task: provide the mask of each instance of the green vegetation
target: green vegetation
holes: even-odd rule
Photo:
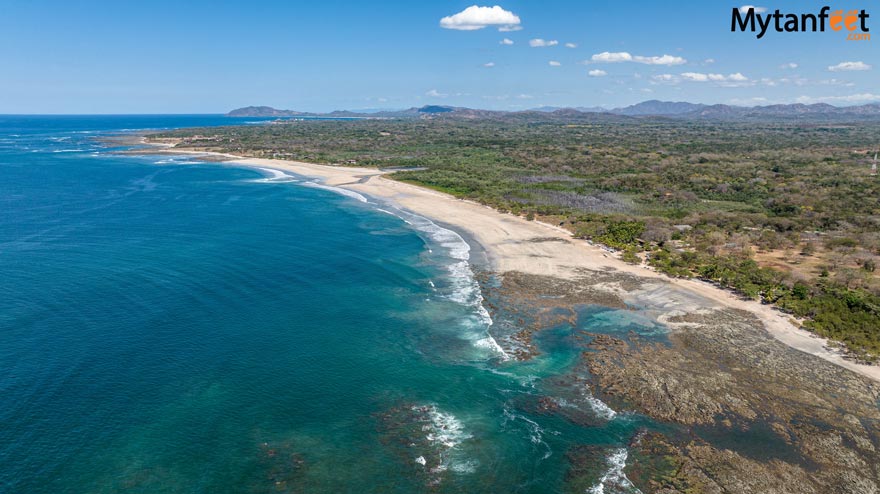
[[[577,235],[622,251],[626,262],[640,263],[639,252],[646,252],[650,264],[671,276],[703,278],[806,319],[805,327],[842,342],[868,360],[880,357],[880,282],[875,268],[880,249],[880,178],[870,175],[869,156],[873,156],[880,124],[723,123],[555,115],[519,117],[512,113],[508,118],[472,119],[438,117],[418,120],[298,121],[274,125],[181,130],[155,136],[182,139],[180,147],[263,157],[358,166],[399,167],[392,177],[491,205],[500,210],[559,224]]]

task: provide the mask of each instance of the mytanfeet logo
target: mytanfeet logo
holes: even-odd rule
[[[825,6],[817,13],[783,13],[778,9],[771,13],[751,6],[732,9],[731,31],[754,32],[759,40],[763,38],[769,29],[773,28],[779,33],[812,32],[825,32],[829,28],[831,32],[848,33],[847,40],[858,41],[870,41],[870,34],[867,20],[871,17],[865,9],[857,10],[832,10],[830,6]]]

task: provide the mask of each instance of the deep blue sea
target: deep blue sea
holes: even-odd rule
[[[191,156],[118,155],[100,138],[139,129],[260,123],[258,119],[232,119],[219,116],[135,116],[41,117],[0,116],[0,493],[44,493],[507,492],[636,492],[621,472],[630,438],[647,421],[626,411],[614,411],[592,397],[585,385],[562,385],[583,348],[576,343],[577,328],[561,326],[538,337],[542,355],[528,364],[508,359],[491,336],[492,322],[467,259],[475,254],[456,233],[372,200],[316,186],[305,179],[267,171],[199,162]],[[593,331],[625,332],[632,329],[631,313],[585,307]],[[594,472],[586,479],[575,476],[571,453],[590,445]],[[539,410],[542,398],[591,418],[591,425]]]

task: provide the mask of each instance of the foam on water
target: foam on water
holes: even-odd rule
[[[153,162],[156,164],[176,164],[180,165],[191,164],[198,164],[202,163],[198,161],[194,161],[189,158],[175,157],[160,160]]]
[[[503,411],[505,422],[513,422],[520,421],[524,423],[528,432],[529,438],[531,443],[544,449],[545,450],[541,460],[549,458],[552,454],[552,448],[543,439],[545,433],[558,434],[558,432],[552,431],[546,431],[535,421],[515,412],[506,405]]]
[[[446,295],[449,300],[473,308],[473,320],[464,320],[465,339],[470,340],[475,348],[486,350],[492,355],[506,361],[511,358],[488,331],[493,322],[489,313],[482,304],[483,300],[481,289],[470,266],[470,246],[458,233],[440,226],[426,218],[394,207],[385,208],[377,207],[379,211],[399,217],[418,231],[427,235],[431,241],[440,245],[454,261],[447,266],[452,288]],[[345,188],[330,186],[317,182],[301,182],[304,186],[326,190],[367,203],[373,204],[363,195]],[[270,174],[267,178],[255,180],[259,182],[296,182],[295,177],[280,170],[260,167],[255,168]]]
[[[447,471],[458,473],[471,473],[475,471],[478,464],[475,460],[462,458],[458,447],[465,441],[474,437],[466,431],[461,421],[450,413],[442,411],[433,405],[427,405],[413,406],[413,411],[424,415],[425,423],[422,427],[427,442],[435,448],[440,462],[436,465],[429,465],[424,456],[415,457],[415,462],[424,466],[433,474],[437,475]],[[438,482],[440,478],[435,478],[434,483]]]
[[[430,426],[426,426],[428,434],[426,435],[426,439],[433,443],[439,444],[448,449],[456,448],[463,440],[473,437],[464,431],[463,425],[454,415],[440,411],[435,405],[429,405],[427,413],[430,420]]]
[[[298,181],[296,177],[283,171],[277,169],[258,167],[256,169],[269,174],[267,178],[253,180],[253,182],[265,183],[294,182]]]
[[[618,416],[618,413],[602,401],[595,397],[587,391],[581,391],[581,398],[575,399],[575,403],[561,397],[552,397],[551,400],[557,405],[562,408],[577,409],[581,409],[580,403],[585,403],[594,414],[599,418],[609,421]]]
[[[465,306],[473,308],[473,316],[463,322],[464,336],[476,348],[489,351],[490,354],[505,361],[511,358],[488,331],[493,323],[491,316],[483,305],[482,291],[470,266],[470,245],[455,231],[442,227],[427,218],[395,208],[385,209],[378,210],[398,217],[418,231],[426,235],[432,242],[440,245],[452,260],[446,267],[452,287],[445,295],[447,299]]]
[[[311,187],[331,191],[340,195],[356,199],[360,202],[365,203],[369,203],[368,199],[364,196],[354,191],[343,188],[331,186],[326,185],[315,182],[306,182],[302,184],[309,187]]]
[[[593,411],[597,415],[601,418],[608,420],[614,419],[619,414],[605,403],[594,396],[587,391],[583,391],[583,398],[589,405]]]
[[[623,470],[626,466],[626,461],[628,457],[628,451],[624,448],[620,448],[613,451],[606,460],[609,468],[601,478],[598,483],[591,487],[587,492],[591,494],[641,494],[640,490],[636,488],[626,476]]]

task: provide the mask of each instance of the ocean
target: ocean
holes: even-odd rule
[[[611,409],[591,396],[586,386],[561,386],[559,377],[574,372],[581,348],[574,341],[579,329],[563,324],[538,336],[539,357],[527,363],[510,358],[492,336],[493,321],[475,277],[481,254],[455,231],[375,200],[276,171],[205,163],[191,156],[123,155],[101,138],[138,130],[235,124],[261,124],[260,119],[193,116],[0,116],[0,492],[8,493],[515,492],[638,493],[622,472],[633,434],[654,424],[637,414]],[[593,331],[625,334],[634,327],[628,312],[587,306]],[[589,425],[542,412],[536,405],[542,398],[591,418]],[[575,465],[575,452],[589,451],[586,465]]]

